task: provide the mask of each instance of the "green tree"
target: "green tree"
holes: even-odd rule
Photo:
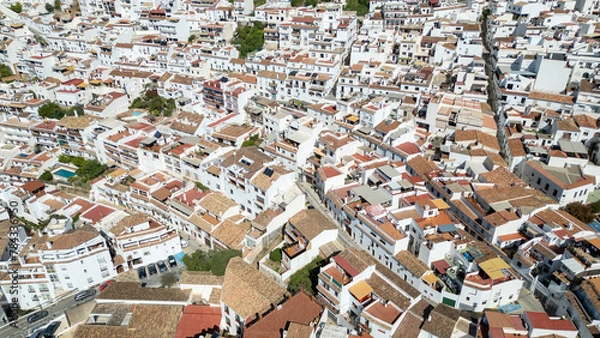
[[[266,2],[266,0],[254,0],[253,3],[254,3],[254,7],[256,8],[265,4]]]
[[[48,3],[46,3],[45,6],[46,11],[49,12],[49,13],[54,11],[54,6],[52,4]]]
[[[190,43],[190,44],[194,42],[196,39],[197,38],[196,35],[192,34],[188,37],[188,43]]]
[[[40,35],[35,35],[35,41],[38,43],[43,47],[47,47],[48,45],[48,44],[44,37]]]
[[[44,173],[40,175],[39,179],[43,181],[52,181],[53,179],[53,174],[49,171],[45,171]]]
[[[318,275],[320,271],[320,267],[322,266],[324,261],[319,257],[317,258],[291,276],[288,285],[288,290],[293,293],[297,293],[301,288],[308,292],[312,294],[316,294],[316,286],[318,282]]]
[[[8,66],[4,64],[0,64],[0,78],[2,78],[9,77],[13,75],[12,69]]]
[[[158,95],[157,91],[153,89],[148,89],[142,96],[138,97],[133,101],[129,107],[129,109],[146,109],[151,112],[155,116],[171,116],[176,107],[175,100],[171,98],[166,99]]]
[[[61,1],[59,0],[54,0],[54,4],[53,6],[56,11],[61,11]]]
[[[54,102],[48,102],[40,107],[38,111],[38,113],[40,116],[45,118],[60,119],[65,116],[64,112],[58,104]]]
[[[21,13],[23,9],[22,6],[23,5],[19,2],[18,2],[13,5],[10,6],[10,8],[13,12],[17,13]]]
[[[270,253],[269,258],[271,260],[275,262],[281,262],[282,258],[282,252],[281,248],[276,248]]]
[[[580,202],[572,202],[565,206],[564,210],[576,218],[585,223],[589,223],[593,221],[595,217],[595,215],[591,207],[584,205]]]
[[[242,147],[247,147],[260,145],[261,141],[258,134],[256,134],[252,136],[247,140],[242,143]]]
[[[237,48],[240,53],[240,58],[245,58],[249,54],[258,51],[264,44],[264,24],[255,20],[252,25],[242,25],[238,26],[232,40],[232,44],[237,45]]]
[[[76,174],[78,178],[85,182],[90,181],[100,176],[106,171],[108,167],[102,164],[96,160],[90,160],[85,162],[76,170]]]
[[[593,203],[589,206],[591,207],[593,212],[597,214],[598,213],[600,213],[600,201],[597,201]]]
[[[369,12],[369,0],[349,0],[346,2],[346,6],[345,10],[352,11],[356,11],[358,17],[359,16],[363,16]]]

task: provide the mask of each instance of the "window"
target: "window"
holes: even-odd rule
[[[547,182],[544,188],[545,191],[546,189],[546,192],[549,188],[549,184]]]
[[[536,182],[537,185],[540,185],[541,183],[541,178],[538,178]]]
[[[557,195],[557,191],[558,190],[554,189],[552,194],[555,198]]]

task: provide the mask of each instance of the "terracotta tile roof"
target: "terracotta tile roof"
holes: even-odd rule
[[[547,93],[537,92],[532,90],[529,94],[529,98],[534,100],[538,100],[554,102],[570,104],[573,104],[575,98],[571,96]]]
[[[71,249],[83,244],[95,238],[100,236],[100,234],[96,229],[91,226],[85,226],[78,229],[74,229],[68,230],[64,233],[53,237],[49,237],[45,234],[42,238],[44,241],[41,249],[48,250],[47,242],[52,242],[52,250],[60,250]]]
[[[373,274],[365,281],[373,288],[373,292],[382,299],[392,302],[397,306],[404,311],[409,307],[410,303],[410,299],[403,294],[399,291],[391,284],[386,281],[377,274]]]
[[[170,338],[174,337],[182,310],[181,306],[141,305],[134,305],[131,318],[127,326],[121,325],[122,319],[112,326],[106,325],[79,325],[73,335],[74,338],[119,338],[123,337],[134,338],[144,338],[148,337],[159,338]],[[116,283],[112,283],[103,293],[112,287]]]
[[[526,188],[527,184],[517,176],[504,167],[499,167],[489,172],[481,174],[480,176],[485,179],[486,182],[493,183],[497,187],[518,186]]]
[[[576,332],[577,330],[571,321],[566,319],[551,319],[546,312],[538,312],[528,311],[524,313],[529,319],[533,328],[536,329],[540,329],[556,331],[571,331]]]
[[[307,325],[319,317],[322,307],[309,295],[303,291],[301,291],[287,301],[279,308],[271,312],[249,327],[244,332],[244,337],[249,338],[280,338],[282,330],[284,330],[290,322]]]
[[[283,165],[271,165],[261,171],[258,171],[252,179],[251,182],[254,185],[264,191],[267,191],[272,185],[274,183],[278,180],[280,176],[290,173],[291,171],[287,170]],[[267,168],[271,168],[272,172],[271,176],[266,175]]]
[[[509,139],[507,143],[510,153],[513,158],[515,157],[519,157],[526,156],[526,153],[522,141],[518,139]]]
[[[573,116],[573,118],[577,125],[581,128],[589,128],[596,129],[599,127],[598,122],[598,120],[589,115],[585,114],[581,114]]]
[[[231,208],[237,206],[237,203],[236,203],[223,194],[219,192],[214,192],[207,195],[199,202],[199,206],[200,206],[211,213],[219,217],[225,212]]]
[[[429,270],[426,264],[424,263],[413,254],[409,251],[404,250],[395,255],[396,260],[410,272],[417,277],[421,277]]]
[[[558,130],[565,131],[579,132],[580,130],[573,120],[569,119],[570,120],[562,120],[558,121]]]
[[[407,162],[408,167],[415,171],[418,175],[425,179],[430,173],[439,171],[439,169],[435,163],[426,159],[422,156],[416,156]]]
[[[182,290],[174,288],[143,288],[138,282],[113,282],[96,298],[99,300],[140,301],[167,302],[186,302],[190,297],[191,290]]]
[[[422,330],[431,334],[439,338],[450,338],[456,326],[458,320],[460,316],[460,310],[452,308],[442,304],[438,304],[430,314],[430,318],[423,324]]]
[[[89,220],[94,224],[101,221],[103,219],[116,211],[117,210],[103,205],[97,205],[91,209],[81,215],[81,217]]]
[[[203,271],[190,271],[184,270],[181,274],[179,281],[179,284],[184,284],[207,285],[222,285],[223,283],[224,277],[215,275],[211,272]]]
[[[324,231],[337,229],[337,226],[334,224],[319,211],[315,209],[307,209],[299,212],[289,219],[289,223],[295,227],[305,237],[309,240],[312,240]]]
[[[195,337],[199,335],[206,336],[210,336],[205,333],[218,332],[221,318],[222,315],[220,307],[196,305],[186,305],[176,328],[175,338],[182,338]]]
[[[211,235],[228,247],[234,249],[241,249],[245,236],[246,230],[231,221],[227,219],[222,222],[218,227],[211,232]]]
[[[227,305],[245,321],[245,320],[258,314],[263,314],[283,301],[288,294],[285,288],[276,283],[266,276],[255,269],[238,256],[229,261],[225,274],[223,288],[221,294],[221,301]]]

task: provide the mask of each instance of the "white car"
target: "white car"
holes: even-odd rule
[[[181,247],[184,248],[188,246],[189,245],[187,241],[183,240],[181,240]]]

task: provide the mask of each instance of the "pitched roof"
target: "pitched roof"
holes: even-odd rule
[[[221,308],[213,306],[191,305],[187,305],[183,310],[183,314],[179,320],[174,338],[182,338],[195,337],[199,335],[204,335],[210,332],[218,332],[221,318]]]
[[[182,310],[182,306],[143,305],[135,305],[132,309],[132,315],[127,326],[121,325],[122,319],[113,325],[79,325],[73,335],[74,338],[120,338],[124,337],[133,338],[144,338],[148,337],[159,338],[172,338],[175,334],[176,330]],[[110,286],[117,283],[112,283]]]
[[[159,301],[172,302],[186,302],[189,298],[191,290],[181,290],[174,288],[143,288],[138,282],[113,282],[96,298],[99,300],[119,300],[123,301],[127,300],[146,301],[161,302]]]
[[[309,240],[312,240],[324,231],[337,229],[337,226],[333,223],[319,211],[315,209],[307,209],[299,212],[293,216],[289,219],[289,223],[297,229]]]
[[[224,282],[221,294],[221,301],[226,304],[230,308],[244,320],[257,314],[262,314],[283,301],[288,295],[286,289],[255,269],[238,256],[230,260],[227,266],[224,278]]]
[[[281,305],[281,308],[277,308],[249,327],[244,332],[244,337],[249,338],[280,338],[282,330],[286,328],[287,324],[291,322],[299,324],[307,325],[320,315],[322,308],[312,297],[303,291],[301,291]]]

